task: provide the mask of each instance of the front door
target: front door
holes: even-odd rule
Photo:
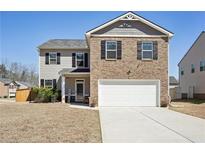
[[[83,101],[84,97],[84,80],[76,80],[76,101]]]

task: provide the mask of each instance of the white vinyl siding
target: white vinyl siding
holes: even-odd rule
[[[200,84],[205,82],[205,71],[202,71],[205,70],[205,64],[202,63],[205,62],[205,42],[205,33],[202,33],[199,38],[198,38],[194,44],[190,44],[191,48],[189,50],[183,58],[179,64],[179,71],[181,67],[182,69],[183,67],[184,73],[183,77],[180,73],[179,77],[181,93],[186,93],[189,97],[190,87],[194,87],[194,93],[199,94],[203,94],[205,91],[205,84]],[[192,74],[190,70],[191,66],[191,64],[194,64],[195,68],[195,72]],[[204,65],[204,69],[203,68]]]
[[[80,51],[70,50],[58,50],[59,53],[61,53],[61,63],[58,65],[46,65],[45,62],[45,53],[49,53],[51,51],[49,50],[42,50],[38,53],[40,54],[39,61],[39,79],[56,79],[57,83],[59,80],[59,71],[60,71],[64,68],[72,68],[72,53],[74,52],[78,52]],[[84,50],[80,52],[84,53],[84,52],[88,53],[88,68],[89,66],[89,52],[88,50]],[[58,87],[60,86],[59,84]]]

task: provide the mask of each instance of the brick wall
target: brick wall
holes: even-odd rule
[[[98,79],[155,79],[159,79],[161,85],[160,90],[161,88],[161,106],[165,106],[168,102],[168,44],[167,39],[159,38],[124,38],[126,37],[120,38],[109,38],[95,37],[91,37],[90,42],[90,60],[91,62],[90,67],[91,71],[90,76],[90,95],[91,93],[90,103],[97,105],[98,103]],[[109,61],[101,58],[101,40],[117,40],[122,41],[122,59],[114,61]],[[137,41],[158,41],[158,60],[154,60],[148,61],[137,60]],[[128,75],[127,73],[128,71],[132,72]]]

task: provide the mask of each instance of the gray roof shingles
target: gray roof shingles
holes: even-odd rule
[[[30,83],[21,81],[17,81],[17,84],[21,84],[29,88],[31,88],[35,86]]]
[[[78,69],[74,68],[66,68],[62,69],[60,72],[59,70],[59,74],[64,74],[77,73],[89,73],[90,71],[90,69],[88,68],[76,68]]]
[[[40,49],[88,49],[88,46],[86,40],[78,39],[52,39],[48,41],[37,47]]]

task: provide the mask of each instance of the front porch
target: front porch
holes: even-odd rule
[[[89,104],[90,88],[90,72],[89,68],[84,68],[78,69],[80,68],[76,68],[74,69],[64,69],[59,72],[61,76],[61,93],[62,101],[63,103],[80,104]]]

